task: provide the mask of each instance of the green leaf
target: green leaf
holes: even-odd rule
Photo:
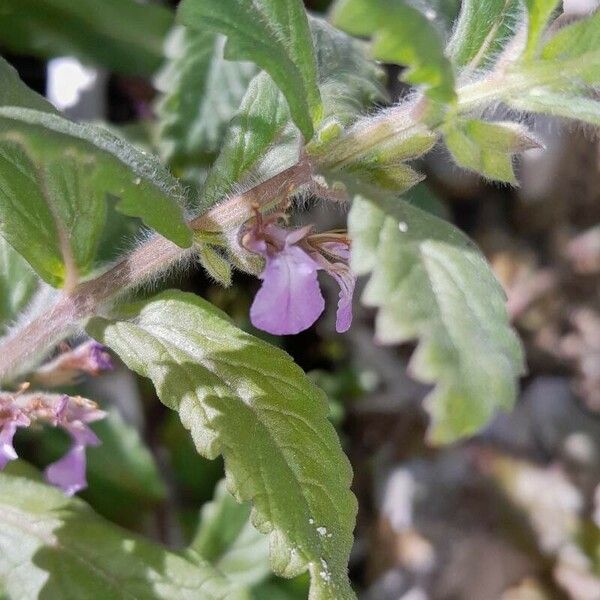
[[[111,524],[95,514],[79,499],[69,498],[57,489],[27,478],[0,473],[0,577],[8,599],[43,598],[50,600],[73,598],[110,598],[115,600],[136,598],[142,600],[173,599],[240,600],[247,597],[231,586],[229,582],[207,563],[174,553]]]
[[[518,339],[509,324],[505,307],[505,296],[484,258],[466,236],[449,224],[403,201],[393,200],[380,206],[357,196],[349,216],[349,231],[353,241],[352,268],[358,275],[372,273],[363,295],[363,304],[379,308],[376,321],[376,337],[383,344],[397,344],[419,339],[419,345],[411,361],[410,370],[419,380],[437,385],[425,401],[432,420],[430,439],[436,443],[447,443],[476,432],[485,425],[499,408],[510,409],[514,402],[517,390],[516,378],[523,371],[523,355]]]
[[[213,33],[177,26],[171,33],[165,46],[165,51],[168,62],[155,79],[155,86],[164,94],[156,106],[159,120],[159,147],[165,160],[176,166],[210,163],[221,145],[229,122],[237,111],[250,81],[258,70],[252,63],[226,61],[223,56],[224,37]]]
[[[535,88],[528,93],[515,96],[507,100],[508,105],[518,110],[540,113],[582,121],[600,126],[600,101],[590,98],[558,93],[541,88]]]
[[[226,35],[228,39],[225,49],[225,58],[236,60],[251,60],[270,74],[287,99],[292,117],[307,141],[312,138],[313,128],[322,119],[322,105],[317,84],[317,70],[312,39],[305,10],[300,0],[221,0],[217,2],[210,0],[183,0],[179,8],[178,16],[180,21],[191,28],[211,30]]]
[[[402,78],[410,84],[425,86],[427,95],[433,100],[443,103],[450,103],[455,100],[454,77],[452,66],[444,54],[442,40],[437,30],[421,12],[399,0],[339,0],[333,9],[332,20],[336,26],[355,35],[367,36],[374,35],[372,54],[376,59],[410,67]]]
[[[232,271],[230,263],[221,252],[209,244],[198,244],[198,255],[199,261],[213,279],[225,287],[231,286],[232,280]]]
[[[318,71],[318,80],[324,107],[324,121],[330,118],[345,126],[351,124],[369,108],[374,102],[387,101],[388,97],[384,85],[385,75],[383,71],[368,55],[368,46],[331,26],[322,18],[310,17],[310,25],[314,41]]]
[[[525,0],[528,13],[528,28],[526,48],[524,54],[524,59],[531,59],[537,54],[542,36],[549,21],[557,7],[560,0]]]
[[[136,75],[151,75],[161,62],[163,40],[173,20],[172,12],[154,3],[141,4],[135,0],[29,0],[3,0],[0,10],[0,45],[16,53],[48,57],[71,55],[93,64],[97,64],[121,73]]]
[[[463,0],[460,14],[454,32],[447,49],[453,63],[457,66],[468,66],[472,69],[487,66],[495,59],[512,35],[521,15],[521,5],[519,0]]]
[[[276,573],[289,577],[308,569],[311,575],[311,598],[343,600],[354,597],[347,578],[347,562],[351,546],[356,504],[349,490],[351,471],[333,427],[327,419],[327,404],[324,396],[284,352],[236,328],[222,312],[198,297],[177,291],[168,291],[145,303],[133,304],[123,309],[123,320],[93,319],[88,328],[90,333],[115,351],[131,369],[152,379],[162,402],[178,411],[183,424],[190,430],[199,453],[209,458],[223,454],[229,488],[238,501],[253,501],[252,521],[259,531],[269,534],[272,567]]]
[[[288,106],[282,94],[269,76],[263,72],[253,79],[242,102],[239,113],[232,122],[226,135],[221,151],[208,176],[201,194],[203,209],[208,208],[235,190],[245,189],[254,184],[278,173],[298,160],[301,143],[297,129],[291,124]]]
[[[0,88],[0,106],[19,106],[47,112],[57,112],[53,106],[42,96],[38,94],[27,86],[19,77],[17,72],[5,59],[0,56],[0,80],[3,84]]]
[[[5,240],[0,237],[0,334],[4,331],[6,325],[16,318],[26,306],[38,287],[39,280],[23,258],[12,249]]]
[[[510,183],[516,186],[517,182],[513,169],[512,162],[513,155],[528,149],[541,147],[529,131],[523,126],[510,122],[488,122],[472,119],[463,121],[451,123],[444,128],[445,141],[455,160],[459,166],[472,170],[490,179]]]
[[[251,506],[247,503],[240,504],[227,492],[225,480],[222,480],[216,487],[213,501],[205,504],[202,509],[200,523],[190,548],[215,567],[231,581],[240,586],[252,586],[264,580],[270,572],[268,538],[256,530],[249,521]]]
[[[125,215],[141,217],[144,223],[181,246],[190,246],[192,239],[191,231],[185,222],[180,204],[183,200],[183,192],[179,184],[157,160],[99,127],[71,122],[57,115],[13,107],[1,107],[0,115],[0,233],[25,258],[44,280],[55,286],[62,286],[69,275],[71,282],[90,271],[105,221],[105,200],[107,192],[119,198],[116,208]]]
[[[548,68],[566,78],[579,79],[583,82],[591,85],[600,83],[600,10],[588,18],[563,27],[542,47],[541,58]]]

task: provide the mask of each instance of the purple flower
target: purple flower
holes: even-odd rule
[[[263,224],[259,218],[256,225],[243,238],[243,244],[249,250],[265,257],[265,267],[260,276],[263,283],[253,302],[250,311],[251,321],[255,327],[276,335],[296,334],[312,326],[324,311],[325,304],[317,278],[317,271],[325,270],[338,282],[340,289],[335,330],[341,333],[349,329],[352,319],[352,298],[355,279],[348,266],[349,244],[345,235],[337,233],[314,235],[309,235],[311,226],[295,230],[287,230],[272,223]]]
[[[17,454],[13,445],[13,440],[17,427],[21,427],[29,425],[30,421],[24,413],[7,398],[2,398],[0,401],[0,470],[4,468],[7,463],[17,458]]]
[[[57,405],[55,413],[55,423],[68,432],[72,440],[72,445],[70,449],[62,458],[48,466],[45,471],[45,476],[48,482],[62,489],[70,497],[87,486],[86,473],[86,455],[85,451],[87,446],[98,446],[101,442],[86,424],[104,418],[105,412],[96,409],[92,403],[88,403],[81,399],[72,399],[65,395]]]

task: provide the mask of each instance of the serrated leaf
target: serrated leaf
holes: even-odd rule
[[[454,64],[458,66],[468,66],[472,69],[489,65],[494,60],[511,36],[521,14],[522,10],[519,0],[463,0],[460,14],[447,50]]]
[[[0,237],[0,335],[4,330],[6,325],[16,318],[26,306],[38,287],[39,281],[37,277],[26,262],[5,240]]]
[[[217,250],[208,244],[200,244],[197,251],[199,260],[202,265],[213,279],[225,287],[229,287],[232,282],[232,270],[230,262]]]
[[[3,0],[0,10],[0,45],[16,53],[48,57],[71,55],[121,73],[136,75],[151,75],[161,62],[163,40],[173,21],[172,12],[154,3],[141,4],[135,0],[43,0]]]
[[[474,119],[469,119],[463,121],[451,123],[444,128],[445,141],[455,160],[459,166],[472,170],[490,179],[515,184],[517,183],[512,164],[513,155],[528,149],[539,148],[539,144],[524,126],[510,122],[487,122]]]
[[[253,501],[252,522],[259,530],[269,534],[272,566],[276,573],[290,577],[309,569],[311,576],[311,600],[354,598],[347,576],[347,563],[351,545],[356,503],[349,490],[351,471],[332,426],[327,419],[327,404],[324,396],[284,352],[237,329],[221,311],[196,296],[176,291],[168,291],[147,302],[130,305],[123,310],[123,317],[133,321],[94,319],[88,327],[91,334],[113,349],[131,369],[152,379],[163,403],[178,411],[183,424],[190,429],[198,451],[206,457],[224,456],[229,487],[239,501]]]
[[[269,76],[263,71],[252,80],[242,102],[239,112],[230,125],[220,153],[207,178],[201,196],[203,208],[208,208],[236,189],[245,189],[253,183],[264,180],[290,166],[298,160],[301,141],[298,131],[291,122],[288,106],[283,95]]]
[[[69,598],[109,598],[117,600],[135,598],[147,600],[172,599],[241,600],[248,597],[231,586],[229,582],[207,563],[174,553],[111,524],[97,515],[79,499],[69,498],[57,489],[27,478],[0,473],[0,577],[7,596],[10,600],[25,598],[46,598],[50,600],[61,600]]]
[[[224,479],[216,487],[213,501],[205,504],[202,509],[200,523],[189,549],[196,552],[205,560],[213,565],[231,581],[240,586],[253,586],[264,580],[270,572],[268,538],[256,530],[249,522],[251,507],[248,503],[240,504],[228,493]]]
[[[0,107],[0,233],[25,258],[44,280],[55,286],[63,285],[68,274],[72,277],[85,275],[91,268],[105,220],[105,201],[107,192],[119,198],[116,208],[126,215],[140,217],[146,224],[180,246],[190,246],[192,239],[191,231],[185,222],[181,206],[183,192],[179,184],[157,160],[99,127],[71,122],[57,115],[13,107]]]
[[[525,59],[533,58],[537,53],[542,36],[549,21],[561,0],[525,0],[528,14],[527,41],[524,56]]]
[[[523,355],[518,339],[510,327],[505,307],[505,296],[484,258],[469,240],[453,226],[405,202],[393,199],[380,206],[357,196],[349,216],[349,230],[352,240],[352,268],[359,275],[372,273],[361,300],[366,306],[377,307],[376,336],[381,343],[396,344],[418,339],[419,345],[410,364],[411,372],[421,381],[437,384],[425,401],[431,417],[430,439],[436,443],[447,443],[476,432],[485,425],[498,409],[509,409],[515,401],[518,376],[523,370]]]
[[[589,98],[559,93],[541,88],[536,88],[525,94],[521,94],[507,100],[508,105],[518,110],[544,114],[578,120],[600,126],[600,101]]]
[[[410,84],[424,86],[427,95],[436,102],[449,103],[455,100],[454,77],[452,66],[444,54],[442,40],[437,30],[421,12],[399,0],[338,0],[332,14],[332,21],[338,27],[354,35],[373,36],[373,55],[376,59],[410,67],[402,78]]]
[[[179,8],[178,17],[183,24],[196,29],[208,29],[228,36],[224,57],[236,60],[250,60],[269,73],[286,98],[293,119],[307,141],[312,138],[314,127],[322,119],[322,105],[317,84],[317,71],[312,39],[304,6],[299,0],[221,0],[217,2],[210,0],[183,0]]]
[[[19,106],[47,112],[57,112],[55,108],[42,96],[38,94],[27,86],[20,78],[17,71],[6,60],[0,56],[0,80],[2,84],[0,87],[0,106]]]
[[[221,146],[228,123],[237,111],[250,81],[258,71],[252,63],[225,60],[223,56],[225,37],[209,32],[176,26],[170,34],[165,46],[165,53],[168,62],[155,79],[155,87],[164,94],[157,105],[159,146],[165,160],[176,166],[210,163]]]

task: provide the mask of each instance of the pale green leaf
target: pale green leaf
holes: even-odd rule
[[[20,78],[17,72],[5,59],[0,56],[0,80],[2,84],[0,87],[0,106],[19,106],[47,112],[57,112],[53,106],[42,96],[38,94],[27,86]]]
[[[239,501],[253,501],[252,521],[259,531],[269,534],[272,567],[276,573],[290,577],[309,569],[311,576],[311,600],[341,600],[354,597],[347,578],[347,563],[352,541],[356,502],[349,490],[351,470],[332,425],[327,421],[327,400],[286,353],[236,328],[222,312],[196,296],[177,291],[168,291],[147,302],[134,304],[123,309],[123,320],[94,319],[88,327],[91,334],[117,352],[131,369],[152,379],[161,400],[179,413],[182,423],[190,430],[198,451],[209,459],[223,453],[229,488]]]
[[[332,15],[332,21],[338,27],[355,35],[373,36],[373,56],[379,60],[409,67],[402,78],[410,84],[424,86],[427,94],[433,100],[444,103],[453,102],[455,98],[454,77],[452,66],[444,54],[442,39],[434,25],[418,10],[400,0],[337,0]]]
[[[317,70],[312,39],[304,6],[300,0],[219,0],[184,0],[180,5],[178,15],[180,21],[191,28],[211,30],[226,35],[225,58],[237,60],[251,60],[268,72],[286,97],[292,117],[307,141],[312,138],[314,126],[322,119],[322,105],[317,84]]]
[[[155,87],[164,94],[157,105],[159,146],[165,160],[176,166],[210,163],[221,145],[229,122],[237,111],[250,81],[258,70],[252,63],[228,61],[223,58],[224,37],[210,32],[176,26],[171,33],[165,45],[166,65],[155,79]]]
[[[17,251],[22,254],[43,279],[55,286],[62,286],[68,274],[73,279],[90,271],[105,221],[105,202],[107,192],[120,199],[115,208],[126,215],[140,217],[144,223],[181,246],[191,245],[191,232],[185,222],[182,210],[183,192],[179,184],[156,159],[99,127],[71,122],[57,115],[13,107],[1,107],[0,115],[0,232]]]
[[[233,120],[226,135],[221,151],[208,176],[201,194],[202,208],[208,208],[235,190],[245,189],[254,184],[276,174],[295,163],[299,157],[301,143],[297,129],[291,124],[288,106],[283,95],[268,75],[263,72],[256,76],[250,84],[237,116]]]
[[[505,296],[484,258],[469,240],[453,226],[405,202],[393,199],[383,205],[377,205],[359,196],[354,202],[349,217],[349,230],[352,240],[352,268],[358,275],[372,273],[362,298],[364,305],[377,307],[376,336],[380,343],[397,344],[419,339],[419,344],[410,364],[411,373],[419,380],[436,385],[425,401],[432,420],[430,439],[436,443],[446,443],[476,432],[485,425],[498,409],[510,409],[515,401],[518,376],[523,370],[523,354],[517,337],[510,327],[505,307]]]
[[[577,120],[600,126],[600,101],[590,98],[575,95],[563,94],[540,88],[535,88],[528,93],[515,96],[507,100],[507,104],[518,110],[545,114]]]
[[[525,150],[541,146],[524,126],[510,122],[487,122],[474,119],[469,119],[464,121],[449,123],[444,129],[445,141],[452,155],[459,166],[476,172],[492,180],[510,183],[516,185],[517,181],[513,170],[512,161],[514,155]]]
[[[256,530],[249,522],[251,507],[248,503],[239,503],[228,493],[224,479],[216,487],[213,501],[205,504],[202,509],[200,523],[189,549],[194,551],[220,571],[231,581],[240,586],[252,586],[264,580],[270,574],[268,538]]]
[[[6,325],[13,321],[26,306],[38,287],[39,281],[36,275],[25,261],[4,239],[0,237],[0,333],[2,333]]]
[[[16,53],[48,57],[69,55],[123,73],[137,75],[150,75],[161,64],[163,40],[173,20],[172,12],[154,3],[142,4],[134,0],[3,0],[0,6],[0,45]]]
[[[527,59],[533,58],[537,53],[541,39],[545,31],[547,25],[558,5],[561,0],[525,0],[528,13],[528,26],[527,41],[524,56]]]
[[[460,14],[454,32],[447,49],[455,65],[475,68],[489,65],[497,56],[508,41],[518,23],[522,13],[522,8],[519,0],[463,0]]]
[[[60,490],[24,477],[0,473],[0,578],[7,597],[11,600],[42,598],[49,600],[60,600],[80,598],[97,598],[153,600],[168,599],[241,600],[247,596],[236,589],[208,563],[172,552],[113,525],[98,516],[80,500],[66,497]]]

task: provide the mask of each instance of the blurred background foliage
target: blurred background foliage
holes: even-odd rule
[[[199,268],[178,276],[177,285],[202,295],[226,311],[239,326],[285,348],[329,395],[333,421],[353,464],[360,510],[351,567],[352,580],[365,600],[489,600],[600,599],[600,149],[597,132],[541,118],[530,124],[547,149],[528,152],[518,165],[520,188],[492,185],[455,167],[441,148],[427,155],[420,166],[429,178],[409,195],[412,203],[456,223],[482,247],[506,291],[510,316],[526,344],[528,372],[521,382],[522,395],[513,413],[499,415],[480,435],[449,447],[433,448],[425,442],[426,417],[421,402],[428,389],[412,381],[406,371],[410,349],[382,347],[371,341],[372,313],[356,307],[354,327],[344,336],[334,335],[331,320],[295,337],[275,339],[252,329],[247,312],[258,281],[238,274],[229,290],[212,283]],[[157,401],[152,386],[121,367],[113,373],[83,384],[73,391],[97,400],[110,411],[108,419],[93,426],[104,444],[89,451],[89,487],[81,496],[106,518],[177,549],[187,545],[251,591],[252,597],[272,600],[306,598],[307,579],[284,581],[270,576],[264,538],[248,525],[249,507],[236,505],[223,488],[223,464],[199,457],[177,417]],[[169,74],[182,40],[174,39],[172,6],[112,0],[77,2],[66,0],[4,0],[0,6],[0,48],[28,85],[44,94],[48,83],[48,59],[71,55],[93,70],[93,82],[66,111],[74,118],[98,120],[146,149],[167,156],[175,173],[185,178],[192,192],[215,156],[215,139],[192,138],[192,160],[160,145],[155,116],[180,73]],[[56,431],[23,435],[19,454],[40,468],[63,453],[68,441]],[[447,35],[460,5],[459,0],[409,0],[435,12],[435,24]],[[115,254],[132,244],[140,223],[115,217],[107,250]],[[307,217],[324,229],[344,225],[343,214],[316,205]],[[388,67],[388,89],[392,101],[407,92],[395,67]],[[231,89],[222,123],[232,115],[239,99]],[[329,0],[310,0],[306,6],[315,12],[327,11]],[[223,135],[216,121],[194,135]],[[584,2],[564,2],[574,15]],[[194,64],[187,71],[193,85]]]

